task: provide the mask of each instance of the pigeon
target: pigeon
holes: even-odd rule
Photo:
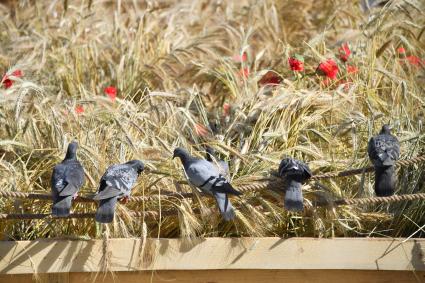
[[[396,180],[395,167],[395,163],[398,159],[400,154],[400,145],[398,140],[391,132],[389,125],[384,125],[378,135],[371,138],[368,144],[368,155],[374,166],[375,170],[375,192],[377,196],[389,196],[394,194]]]
[[[54,167],[51,180],[51,185],[53,202],[52,209],[52,215],[58,217],[65,217],[69,215],[72,202],[72,200],[76,198],[79,190],[84,184],[84,169],[77,159],[76,154],[78,143],[74,141],[68,145],[68,147],[66,155],[63,161]]]
[[[209,194],[215,197],[221,214],[227,222],[235,218],[235,211],[228,198],[229,194],[238,196],[242,194],[234,189],[228,181],[219,171],[216,165],[204,159],[200,159],[190,156],[186,150],[181,148],[175,148],[173,158],[178,157],[182,163],[189,182],[205,193]]]
[[[308,165],[298,160],[290,158],[286,158],[281,161],[278,171],[280,176],[285,178],[286,188],[284,203],[285,208],[290,211],[298,212],[303,210],[303,205],[302,184],[309,179],[312,175]]]
[[[388,4],[389,0],[362,0],[360,4],[361,4],[361,8],[363,12],[369,12],[371,9],[376,8],[382,8],[386,5]]]
[[[113,221],[115,208],[118,199],[127,202],[133,188],[136,183],[138,177],[144,169],[144,164],[139,160],[132,160],[122,164],[110,165],[100,180],[100,185],[97,193],[93,199],[100,201],[99,206],[95,215],[95,221],[102,223],[109,223]]]

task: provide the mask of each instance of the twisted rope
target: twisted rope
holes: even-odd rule
[[[238,187],[238,191],[245,192],[254,191],[268,189],[276,189],[281,188],[284,184],[283,179],[274,177],[276,178],[266,178],[256,183],[251,184]],[[344,177],[366,173],[374,172],[374,166],[370,166],[366,167],[336,172],[330,172],[317,175],[313,175],[310,179],[310,181],[333,178]],[[396,162],[396,166],[401,167],[407,166],[422,162],[425,162],[425,155],[421,155],[410,159],[404,160],[399,160]]]
[[[276,190],[282,188],[284,184],[283,180],[281,178],[274,177],[270,178],[265,178],[254,183],[240,186],[237,188],[241,193],[255,191],[260,191],[266,189]],[[374,166],[367,167],[336,172],[330,172],[312,176],[309,180],[316,180],[330,178],[345,177],[374,171]],[[192,193],[181,193],[168,192],[157,195],[141,196],[134,196],[129,198],[129,202],[140,202],[153,200],[157,200],[160,198],[179,198],[179,199],[192,197]],[[51,200],[51,194],[46,194],[30,193],[6,191],[0,191],[0,197],[30,199],[47,200]],[[396,165],[400,167],[407,166],[421,162],[425,162],[425,155],[421,155],[410,159],[397,161]],[[87,196],[79,196],[73,201],[80,202],[96,202],[92,199],[93,195]]]
[[[344,177],[348,176],[361,174],[375,171],[373,166],[369,166],[369,167],[360,168],[356,169],[352,169],[344,171],[336,172],[330,172],[318,175],[311,176],[311,180],[316,180],[330,178]],[[396,162],[396,166],[400,167],[407,166],[422,162],[425,162],[425,155],[421,155],[423,156],[419,156],[409,159],[403,160],[399,160]]]
[[[316,202],[316,206],[327,206],[332,205],[336,206],[347,205],[356,205],[360,204],[362,205],[384,203],[398,202],[402,201],[425,200],[425,193],[416,193],[418,194],[400,195],[396,195],[385,197],[372,197],[368,198],[346,199],[342,199],[334,201],[328,202],[324,201],[320,202]],[[20,220],[43,219],[67,219],[74,218],[78,219],[89,218],[94,218],[95,213],[73,213],[66,217],[54,217],[50,214],[0,214],[0,220]],[[178,211],[172,210],[162,211],[161,213],[154,211],[146,211],[142,212],[132,211],[128,213],[130,217],[147,217],[150,219],[159,219],[159,217],[170,216],[176,216],[178,213]],[[260,206],[255,206],[255,209],[264,209]],[[200,213],[199,210],[195,210],[194,213]]]
[[[370,204],[387,203],[405,201],[421,200],[425,200],[425,193],[418,193],[414,194],[396,195],[395,195],[384,197],[374,197],[364,198],[346,199],[342,199],[334,201],[333,203],[338,206],[341,205],[359,205],[357,204],[363,205]]]
[[[52,198],[51,194],[29,193],[24,192],[8,191],[0,191],[0,197],[10,198],[27,199],[47,200],[51,200]],[[130,197],[128,201],[131,202],[140,202],[145,201],[156,200],[160,198],[172,198],[170,197],[179,198],[187,198],[192,196],[192,193],[178,193],[166,192],[166,193],[159,195],[140,196]],[[93,199],[94,195],[88,195],[84,196],[79,196],[73,201],[76,202],[94,203],[97,202]]]
[[[21,220],[42,219],[67,219],[76,218],[74,219],[94,218],[96,213],[73,213],[68,216],[64,217],[55,217],[50,214],[0,214],[0,220]],[[131,217],[146,217],[150,219],[158,219],[160,215],[163,216],[173,216],[177,215],[177,211],[170,210],[168,211],[161,211],[161,213],[154,211],[132,211],[127,213]]]

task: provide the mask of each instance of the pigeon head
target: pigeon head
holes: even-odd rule
[[[144,169],[144,165],[142,161],[138,160],[132,160],[125,163],[127,164],[136,170],[139,175]]]
[[[388,124],[385,124],[382,126],[382,130],[381,128],[380,134],[390,134],[391,132],[391,128]]]
[[[67,152],[65,158],[66,159],[76,159],[76,153],[78,146],[78,145],[77,141],[73,140],[68,146]]]
[[[182,161],[188,159],[189,155],[189,154],[185,149],[181,148],[176,148],[173,153],[173,160],[175,157],[179,157]]]

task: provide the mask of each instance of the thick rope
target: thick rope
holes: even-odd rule
[[[400,195],[396,195],[385,197],[372,197],[368,198],[346,199],[342,199],[328,202],[324,201],[315,203],[316,206],[330,206],[353,205],[363,205],[383,203],[387,203],[405,201],[421,200],[425,200],[425,193],[416,193],[418,194]],[[79,219],[86,218],[94,218],[95,213],[73,213],[66,217],[54,217],[50,214],[0,214],[0,220],[20,220],[43,219],[66,219],[75,218]],[[167,211],[161,211],[161,213],[154,211],[146,211],[142,212],[132,211],[127,214],[131,217],[146,217],[150,219],[158,219],[159,217],[174,216],[178,215],[178,211],[174,210],[169,210]],[[257,206],[254,208],[262,210],[262,206]],[[199,209],[194,212],[199,214]]]
[[[332,202],[336,205],[363,205],[370,204],[387,203],[405,201],[421,200],[425,200],[425,193],[417,193],[415,194],[395,195],[384,197],[374,197],[364,198],[346,199],[342,199],[334,201]]]
[[[94,218],[96,213],[73,213],[68,216],[64,217],[55,217],[50,214],[0,214],[0,220],[20,220],[41,219],[67,219],[74,218],[78,219],[89,218]],[[170,210],[168,211],[161,211],[161,213],[154,211],[142,211],[140,212],[136,211],[132,211],[125,214],[131,217],[145,217],[151,219],[158,219],[160,215],[163,216],[174,216],[178,214],[178,212],[174,210]]]
[[[242,193],[253,191],[258,191],[266,189],[276,190],[282,188],[284,184],[283,180],[281,178],[274,177],[270,178],[265,178],[254,183],[240,186],[236,189]],[[317,180],[321,179],[343,177],[371,172],[375,169],[372,167],[367,167],[337,172],[331,172],[312,176],[309,180]],[[179,198],[179,199],[192,197],[192,193],[182,193],[166,192],[158,195],[138,196],[130,197],[128,202],[140,202],[153,200],[157,200],[160,198]],[[30,199],[47,200],[51,200],[51,195],[49,194],[26,193],[22,192],[0,191],[0,197]],[[406,160],[400,160],[396,162],[396,165],[401,167],[410,165],[421,162],[425,162],[425,155],[424,155]],[[79,196],[73,201],[80,202],[96,202],[92,199],[93,195],[88,196]]]

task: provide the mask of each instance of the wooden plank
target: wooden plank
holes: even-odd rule
[[[285,282],[298,283],[308,283],[312,282],[319,283],[339,283],[343,281],[346,283],[386,283],[395,282],[400,283],[421,282],[425,282],[425,272],[397,271],[381,271],[337,270],[209,270],[197,271],[190,270],[186,271],[160,271],[128,272],[118,272],[113,275],[109,273],[105,274],[101,273],[96,275],[92,273],[72,273],[66,274],[70,278],[63,281],[47,281],[45,282],[88,283],[127,283],[140,282],[163,283],[171,282],[176,283],[256,283],[260,282],[265,283]],[[19,283],[29,283],[36,282],[31,274],[20,274],[18,275],[0,275],[0,282]],[[45,274],[40,274],[39,277],[44,278]]]
[[[45,240],[12,242],[8,241],[0,242],[0,273],[7,274],[70,272],[94,272],[107,270],[118,271],[153,270],[251,269],[302,269],[397,270],[401,271],[416,270],[425,271],[425,239],[412,239],[404,242],[400,239],[341,238],[331,239],[296,238],[287,239],[271,238],[202,238],[190,242],[180,239],[147,239],[145,246],[140,239],[111,239],[106,242],[101,240],[80,241],[60,240]]]

